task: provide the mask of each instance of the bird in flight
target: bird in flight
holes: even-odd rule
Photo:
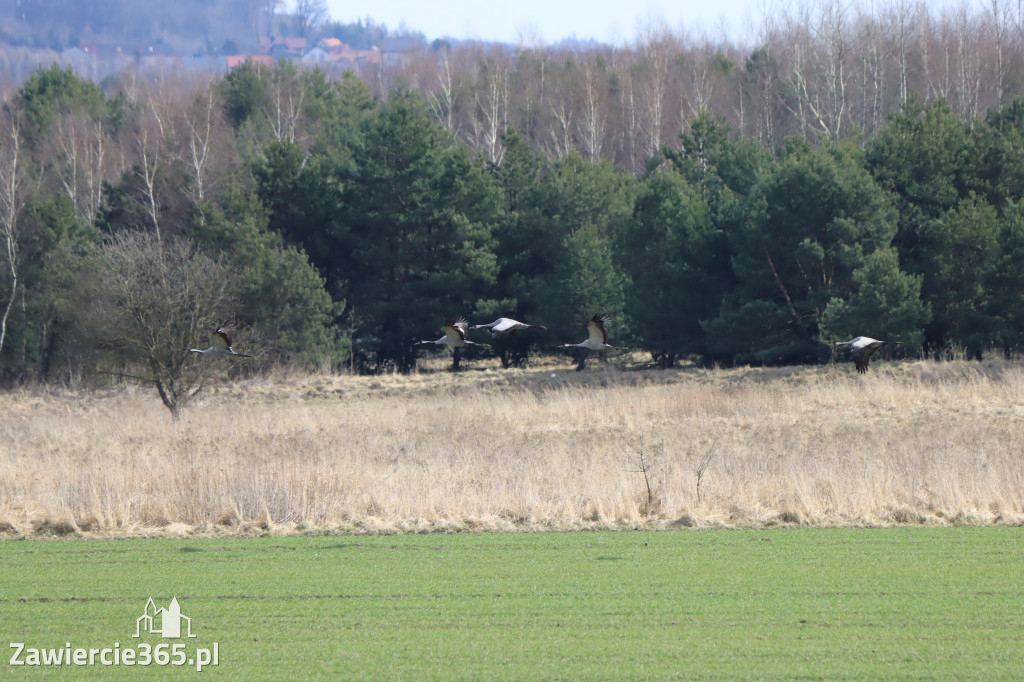
[[[236,352],[232,347],[232,340],[235,333],[237,331],[235,325],[223,325],[211,337],[211,341],[212,345],[206,349],[189,349],[190,352],[206,355],[227,355],[239,357],[252,357],[249,355]]]
[[[877,349],[889,342],[874,339],[869,337],[859,336],[847,341],[837,342],[833,345],[837,346],[848,345],[850,348],[850,354],[856,368],[859,373],[866,373],[870,359]]]
[[[608,334],[607,330],[611,319],[608,315],[599,313],[594,315],[587,325],[588,333],[588,338],[579,343],[573,344],[562,344],[562,348],[575,347],[598,351],[614,347],[607,343],[608,338]]]
[[[480,324],[472,326],[471,329],[489,328],[491,330],[492,340],[497,341],[504,339],[507,335],[514,334],[519,330],[530,328],[537,328],[546,330],[546,326],[527,324],[510,318],[500,317],[493,322],[488,324]]]
[[[457,322],[450,318],[446,318],[443,329],[445,333],[442,337],[436,340],[422,340],[418,344],[428,344],[445,345],[455,348],[459,348],[468,345],[479,345],[474,342],[467,340],[468,322],[463,318],[459,318]]]

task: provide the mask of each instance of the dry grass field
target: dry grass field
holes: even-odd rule
[[[458,376],[444,371],[445,356],[439,354],[430,369],[408,376],[357,377],[320,375],[227,381],[207,392],[176,424],[151,389],[130,388],[89,393],[28,389],[0,394],[0,530],[9,537],[24,534],[146,535],[574,529],[618,527],[714,527],[771,525],[1018,524],[1024,521],[1024,368],[1013,362],[878,362],[862,377],[848,364],[818,367],[654,370],[597,364],[579,374],[566,364],[505,371],[485,363],[468,363]]]

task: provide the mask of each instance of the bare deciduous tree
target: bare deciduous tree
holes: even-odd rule
[[[53,138],[55,146],[54,155],[58,161],[54,164],[56,174],[62,189],[75,206],[77,213],[82,220],[90,223],[97,217],[102,201],[104,180],[110,180],[109,161],[108,157],[110,137],[101,121],[78,114],[71,113],[59,117]]]
[[[182,98],[186,105],[181,114],[182,124],[177,126],[175,148],[179,150],[187,181],[184,191],[202,219],[203,204],[225,178],[233,161],[232,146],[229,139],[230,134],[223,118],[223,108],[215,81],[209,80],[194,93],[187,95],[190,99]]]
[[[552,156],[557,159],[565,156],[574,148],[572,135],[574,111],[570,92],[558,102],[557,106],[552,105],[552,112],[554,119],[554,124],[550,132],[552,140]]]
[[[442,45],[440,71],[437,76],[440,87],[440,93],[431,93],[428,98],[429,103],[437,121],[450,131],[456,133],[454,121],[454,112],[456,100],[455,82],[453,77],[452,68],[448,55],[448,45]]]
[[[525,140],[535,141],[542,136],[540,122],[546,114],[548,82],[547,74],[550,69],[550,55],[538,45],[521,54],[517,64],[517,82],[519,86],[515,94],[522,109],[519,131]]]
[[[646,494],[641,506],[641,512],[648,516],[655,515],[661,510],[662,504],[661,495],[655,491],[654,470],[657,466],[657,456],[645,447],[645,434],[640,433],[624,439],[624,445],[626,450],[628,471],[632,473],[639,473],[643,476]],[[663,449],[662,443],[657,443],[652,449],[660,454]]]
[[[293,64],[287,64],[272,71],[270,77],[270,108],[265,113],[275,140],[282,142],[295,143],[299,136],[299,124],[306,92],[306,78]]]
[[[693,120],[700,112],[709,111],[714,91],[714,76],[715,62],[718,55],[717,49],[705,38],[689,63],[688,73],[689,77],[688,88],[689,97],[685,98],[683,105],[685,109],[681,115],[683,121]]]
[[[978,42],[980,37],[973,29],[966,5],[962,5],[956,11],[954,24],[956,65],[956,90],[959,113],[969,121],[980,115],[980,102],[979,91],[983,78],[983,66]]]
[[[945,99],[949,101],[953,88],[952,75],[952,65],[953,60],[949,25],[947,21],[934,22],[930,14],[924,13],[918,24],[919,30],[924,36],[920,44],[921,50],[922,75],[925,85],[926,99]]]
[[[210,334],[226,319],[233,305],[234,296],[228,271],[221,263],[193,250],[187,241],[169,236],[161,240],[154,233],[139,231],[114,235],[98,252],[98,288],[92,309],[83,315],[83,322],[90,336],[112,351],[117,364],[113,374],[155,387],[163,403],[177,420],[186,405],[201,391],[207,376],[232,358],[197,358],[188,352],[189,347],[206,342]]]
[[[822,14],[813,31],[807,30],[812,26],[809,9],[803,6],[792,27],[792,34],[800,39],[795,41],[789,79],[789,84],[797,99],[794,111],[800,122],[802,135],[809,136],[816,134],[831,140],[840,139],[847,112],[848,56],[846,7],[838,0],[828,0],[822,7]]]
[[[494,164],[500,164],[504,155],[501,140],[507,128],[507,112],[509,93],[507,68],[492,59],[478,66],[478,81],[480,85],[475,101],[473,124],[474,135],[472,140],[477,147],[482,149],[487,159]]]
[[[0,184],[0,236],[3,240],[6,273],[9,277],[10,289],[0,322],[0,352],[5,342],[9,315],[18,294],[20,263],[19,259],[20,233],[19,216],[24,200],[22,190],[24,171],[22,164],[22,125],[19,111],[5,106],[0,123]]]
[[[307,37],[330,16],[326,6],[325,0],[295,0],[295,14],[297,25],[298,35],[301,37]]]
[[[993,66],[995,85],[995,100],[1001,103],[1003,99],[1006,76],[1005,55],[1011,21],[1009,17],[1010,11],[1005,0],[991,0],[989,18],[992,23],[992,35],[994,39],[992,47],[995,53]]]
[[[185,117],[189,133],[188,154],[189,167],[192,177],[193,202],[198,206],[202,204],[205,198],[206,178],[211,156],[211,144],[215,113],[214,106],[214,89],[212,81],[196,99],[192,111]]]
[[[604,142],[607,113],[607,90],[599,79],[595,68],[588,62],[584,62],[584,88],[585,98],[579,131],[585,151],[590,158],[595,163],[600,160]]]
[[[696,479],[695,485],[696,497],[698,504],[702,503],[704,499],[702,487],[703,481],[709,467],[715,457],[718,438],[716,437],[712,442],[704,447],[703,451],[699,453],[695,459],[694,468],[694,472]]]
[[[745,71],[749,78],[752,91],[752,106],[756,112],[752,117],[755,121],[755,137],[768,148],[774,151],[777,145],[777,125],[776,112],[779,106],[779,99],[777,89],[777,64],[771,47],[777,40],[777,28],[773,20],[766,19],[761,29],[761,42],[764,47],[754,51],[747,60]]]
[[[644,57],[642,73],[643,90],[642,123],[646,134],[643,150],[645,157],[649,158],[660,152],[662,141],[662,133],[666,95],[669,87],[669,69],[673,54],[677,51],[673,43],[671,34],[665,26],[652,25],[643,29],[643,40],[641,47]]]
[[[622,84],[621,107],[622,112],[623,140],[628,167],[633,172],[639,172],[643,168],[642,147],[642,134],[638,99],[631,70],[627,69]]]
[[[162,238],[160,221],[161,205],[159,193],[157,189],[157,178],[162,168],[164,153],[166,131],[164,113],[154,97],[150,96],[146,100],[138,120],[134,138],[136,158],[136,172],[142,183],[144,197],[142,203],[151,222],[151,226],[158,239]]]
[[[256,34],[259,36],[266,36],[274,33],[274,27],[279,11],[280,7],[284,5],[284,0],[260,0],[260,8],[256,15]]]

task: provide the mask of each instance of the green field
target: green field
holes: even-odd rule
[[[177,597],[196,637],[186,641],[187,655],[217,644],[219,661],[201,674],[234,678],[459,679],[975,678],[989,679],[1024,677],[1024,530],[1008,527],[713,530],[707,531],[91,540],[25,540],[0,543],[0,629],[3,639],[33,648],[134,648],[176,642],[153,634],[134,639],[136,623],[150,595],[161,608]],[[0,677],[52,675],[136,678],[157,672],[196,676],[195,667],[62,666],[43,669],[11,666],[8,648]]]

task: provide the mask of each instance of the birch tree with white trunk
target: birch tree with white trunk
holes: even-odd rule
[[[20,258],[19,251],[21,236],[19,217],[24,203],[23,188],[25,177],[23,150],[22,121],[17,109],[5,107],[0,120],[0,182],[0,235],[3,245],[4,266],[8,289],[0,324],[0,352],[6,341],[9,316],[19,292]]]

